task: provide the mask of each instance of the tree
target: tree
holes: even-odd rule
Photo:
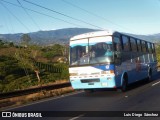
[[[17,60],[18,60],[20,65],[25,69],[28,68],[34,71],[37,77],[39,84],[41,82],[39,74],[40,72],[39,68],[36,66],[35,65],[35,58],[34,60],[35,56],[36,55],[30,54],[32,53],[32,49],[31,51],[30,47],[26,47],[28,48],[23,48],[19,49],[19,51],[15,54],[17,55],[15,55]]]
[[[4,43],[0,38],[0,46],[3,46],[4,44]]]
[[[156,48],[156,55],[158,63],[158,67],[160,64],[160,45],[157,45]]]
[[[28,45],[31,40],[31,37],[27,34],[23,34],[21,38],[22,45],[23,43],[26,47]]]
[[[14,47],[14,43],[13,42],[9,42],[9,46],[12,47]]]

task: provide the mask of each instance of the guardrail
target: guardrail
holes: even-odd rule
[[[0,100],[3,99],[13,97],[25,95],[30,94],[44,90],[51,90],[63,88],[72,86],[71,85],[70,82],[66,82],[66,83],[57,84],[44,86],[40,86],[35,88],[32,88],[21,90],[10,92],[4,93],[0,93]]]
[[[30,94],[44,90],[51,90],[63,88],[72,86],[71,85],[70,82],[66,82],[66,83],[57,84],[44,86],[40,86],[35,88],[32,88],[21,90],[10,92],[4,93],[0,93],[0,100],[3,99],[13,97],[25,95]],[[160,69],[160,66],[158,66],[156,67]]]

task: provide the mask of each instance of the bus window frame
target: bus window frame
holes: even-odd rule
[[[146,52],[147,53],[149,53],[148,44],[147,40],[146,42],[145,40]]]
[[[141,40],[142,51],[143,53],[147,53],[146,42],[147,41]]]
[[[141,40],[139,39],[135,40],[137,41],[137,50],[138,52],[142,52],[142,47]],[[139,45],[138,43],[139,40]],[[140,48],[140,49],[139,50],[139,48]]]
[[[151,53],[155,53],[155,44],[154,43],[150,43],[152,44],[152,48],[153,52]]]
[[[148,49],[148,53],[153,53],[152,50],[153,52],[152,47],[152,46],[150,42],[147,43]]]

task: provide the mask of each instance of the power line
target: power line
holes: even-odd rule
[[[17,1],[22,8],[25,12],[35,25],[40,31],[40,27],[39,26],[32,17],[23,6],[19,0],[17,0]]]
[[[109,20],[101,16],[89,11],[74,4],[65,0],[60,0],[62,1],[67,4],[68,4],[73,7],[77,8],[91,15],[100,19],[104,19],[103,20],[108,22],[114,25],[119,26],[119,27],[125,29],[126,30],[133,31],[129,29],[124,27]]]
[[[25,27],[27,31],[30,31],[26,25],[22,23],[20,19],[17,19],[19,18],[15,16],[5,5],[1,2],[0,3],[12,16],[21,24],[22,24],[23,27],[24,25],[24,29]]]
[[[27,0],[22,0],[28,3],[36,6],[47,10],[55,13],[66,17],[80,22],[84,23],[97,28],[102,29],[104,29],[100,27],[92,24],[84,21],[70,16],[60,12],[54,10],[43,6],[37,4],[29,1]]]
[[[70,24],[76,26],[82,27],[83,26],[73,23],[72,23],[62,19],[51,16],[41,12],[39,12],[35,10],[34,10],[24,7],[24,9],[31,11],[35,13],[43,15],[57,20]],[[1,0],[1,1],[6,3],[9,4],[10,4],[17,7],[22,7],[18,5],[4,0]]]
[[[11,31],[12,29],[11,29],[12,27],[9,28],[8,22],[11,23],[11,22],[9,22],[10,18],[9,17],[11,17],[6,13],[6,15],[5,16],[3,16],[3,19],[4,19],[4,25],[5,27],[4,27],[4,30],[6,28],[7,31],[8,31],[8,33],[11,33]],[[0,25],[0,28],[3,27],[3,25]],[[0,9],[3,12],[3,9]],[[6,16],[7,15],[7,17]],[[8,17],[8,19],[7,18]],[[1,16],[2,17],[2,16]],[[8,21],[7,21],[8,20]],[[12,26],[12,25],[11,26]]]
[[[21,21],[22,20],[17,19],[19,18],[15,16],[4,4],[0,1],[0,3],[12,16],[16,18],[16,20],[22,24],[22,26],[24,26],[29,32],[29,28],[28,30],[27,26],[24,25]],[[22,63],[23,66],[22,66],[26,75],[30,81],[30,79],[29,74],[27,68],[26,70],[25,65],[26,64]]]

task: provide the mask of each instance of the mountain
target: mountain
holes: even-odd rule
[[[70,38],[73,36],[80,34],[83,34],[84,33],[96,31],[95,29],[81,28],[67,28],[63,29],[54,30],[46,31],[41,31],[28,33],[31,38],[32,43],[36,44],[45,45],[57,43],[63,44],[61,43],[68,43]],[[24,34],[22,33],[19,33],[15,34],[0,34],[0,39],[10,42],[11,41],[15,43],[19,43],[22,35]]]
[[[70,38],[76,35],[86,33],[88,32],[99,31],[95,29],[81,28],[66,28],[64,29],[53,30],[47,31],[41,31],[28,33],[30,36],[32,40],[31,41],[32,43],[40,45],[46,45],[58,43],[61,44],[66,44],[68,43]],[[10,41],[17,44],[20,43],[21,35],[22,37],[23,33],[19,33],[15,34],[0,34],[0,39],[2,39],[2,40],[10,42]],[[138,38],[153,42],[158,43],[160,43],[160,32],[159,34],[147,35],[142,35],[128,34],[137,38]],[[124,33],[127,34],[129,33]]]

